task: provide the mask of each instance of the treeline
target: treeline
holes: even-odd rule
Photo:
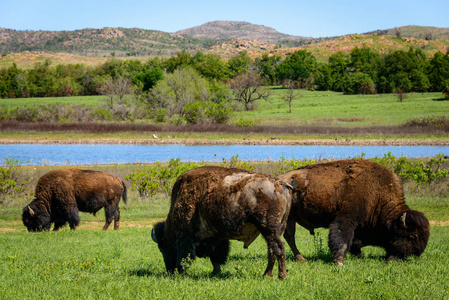
[[[96,95],[104,93],[104,86],[112,80],[123,78],[130,80],[133,86],[143,91],[147,91],[153,87],[157,81],[163,79],[165,74],[169,74],[180,68],[190,67],[210,82],[213,81],[226,82],[243,73],[254,71],[260,76],[263,85],[275,85],[287,80],[296,81],[299,87],[321,90],[330,90],[353,94],[389,93],[399,90],[406,92],[425,92],[444,91],[449,85],[449,54],[438,52],[428,59],[422,49],[412,48],[408,51],[399,50],[383,56],[369,48],[355,48],[350,52],[338,52],[331,55],[326,63],[319,63],[311,53],[305,50],[298,50],[282,59],[280,55],[269,55],[267,52],[252,60],[244,51],[226,61],[216,54],[205,54],[198,52],[193,56],[186,52],[179,52],[176,56],[168,58],[153,58],[146,61],[112,59],[93,68],[82,64],[51,66],[49,60],[36,64],[32,70],[21,70],[15,65],[0,70],[0,98]]]

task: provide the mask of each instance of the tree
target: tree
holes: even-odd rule
[[[232,78],[237,76],[243,73],[247,73],[249,69],[249,67],[252,61],[250,57],[248,55],[246,49],[245,51],[241,51],[238,55],[232,57],[228,60],[227,64],[229,71],[230,77]]]
[[[269,56],[268,53],[264,52],[265,53],[262,53],[260,58],[256,58],[254,64],[260,76],[266,84],[271,85],[276,84],[277,80],[276,72],[276,68],[279,63],[281,59],[281,56],[276,54],[274,55]]]
[[[278,79],[288,79],[300,82],[301,87],[305,87],[310,85],[311,83],[312,74],[315,72],[317,65],[315,57],[309,52],[305,50],[299,50],[294,52],[285,58],[284,62],[278,65],[276,69],[277,73]]]
[[[167,109],[169,116],[173,116],[175,114],[182,116],[184,107],[189,103],[200,102],[206,102],[216,100],[221,97],[214,94],[214,90],[210,87],[210,83],[195,70],[190,67],[177,69],[171,74],[166,74],[163,80],[158,81],[154,87],[150,91],[148,97],[148,103],[151,109]],[[216,89],[223,93],[226,93],[219,88]]]
[[[300,96],[300,92],[297,88],[295,82],[290,80],[286,80],[288,81],[284,83],[288,88],[286,93],[282,96],[282,99],[288,103],[289,107],[289,113],[293,112],[292,111],[292,101],[296,98]]]
[[[187,66],[191,64],[192,58],[191,54],[190,53],[186,53],[184,49],[183,51],[177,53],[177,56],[175,56],[168,58],[165,62],[165,67],[167,72],[172,73],[178,68],[182,68]]]
[[[226,79],[228,76],[228,69],[224,61],[220,57],[219,55],[215,54],[204,54],[199,51],[192,57],[191,64],[193,68],[206,78],[210,80]]]
[[[331,70],[331,74],[333,83],[332,90],[339,91],[344,91],[345,84],[348,79],[348,73],[349,57],[347,53],[340,51],[335,53],[330,56],[328,60],[329,62],[329,66]]]
[[[429,81],[431,90],[434,91],[443,91],[449,84],[449,53],[444,54],[440,52],[436,52],[430,61],[429,65],[428,74]]]
[[[232,90],[234,94],[234,98],[237,102],[241,102],[244,106],[246,111],[254,109],[255,102],[262,99],[267,100],[270,94],[269,89],[261,86],[261,80],[258,74],[254,72],[248,72],[240,75],[230,81],[229,85]]]
[[[130,80],[126,78],[122,78],[112,79],[112,78],[107,80],[103,83],[99,89],[99,93],[106,96],[107,104],[111,110],[115,104],[125,104],[129,95],[133,94],[133,88]]]
[[[159,68],[153,68],[153,69],[142,72],[136,75],[132,78],[132,82],[135,84],[139,83],[142,85],[142,89],[145,93],[145,91],[149,91],[157,82],[158,81],[163,79],[164,77],[163,71]]]

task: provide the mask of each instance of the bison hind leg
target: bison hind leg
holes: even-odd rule
[[[328,245],[331,251],[334,256],[334,261],[335,265],[343,265],[344,257],[346,253],[351,247],[354,236],[354,232],[355,226],[351,225],[350,222],[343,222],[335,221],[329,225],[329,236]]]
[[[281,233],[280,226],[277,226],[278,228],[274,230],[260,230],[265,239],[267,243],[268,253],[268,264],[264,274],[266,276],[272,277],[272,271],[277,258],[278,264],[278,278],[283,279],[287,277],[286,262],[285,246],[281,238]]]

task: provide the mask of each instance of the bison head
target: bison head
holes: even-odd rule
[[[420,212],[412,210],[410,210],[398,216],[390,225],[389,231],[390,231],[390,237],[388,245],[385,247],[387,251],[387,260],[391,260],[402,259],[411,256],[419,257],[424,252],[430,235],[428,219]]]
[[[39,232],[43,230],[49,230],[51,226],[51,219],[50,215],[45,207],[43,208],[39,206],[32,202],[28,205],[23,208],[22,220],[24,225],[26,226],[29,232]]]
[[[176,269],[177,255],[174,242],[170,242],[165,232],[165,222],[161,222],[156,224],[152,230],[151,235],[152,239],[158,244],[159,249],[163,255],[164,260],[167,272],[174,273],[175,269]]]

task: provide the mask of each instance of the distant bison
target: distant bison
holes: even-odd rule
[[[61,169],[46,173],[39,179],[35,191],[35,199],[28,205],[23,208],[22,221],[29,231],[36,231],[49,230],[53,222],[55,223],[54,230],[57,230],[68,222],[71,229],[75,229],[79,224],[80,220],[78,215],[79,211],[92,213],[94,214],[104,207],[105,209],[106,223],[102,229],[106,231],[114,218],[114,229],[118,230],[119,226],[120,213],[118,205],[121,197],[126,203],[127,195],[127,190],[123,181],[113,175],[97,171],[74,169]]]
[[[285,262],[285,249],[281,237],[286,225],[291,199],[291,186],[278,181],[268,175],[251,172],[242,169],[207,166],[190,170],[181,175],[176,181],[172,190],[171,205],[166,221],[156,224],[152,232],[152,237],[162,252],[167,272],[172,273],[177,269],[181,274],[185,271],[183,267],[185,258],[209,257],[213,265],[213,274],[219,274],[220,266],[225,263],[229,250],[229,239],[235,239],[243,242],[246,249],[257,237],[261,233],[267,242],[268,252],[268,265],[264,274],[271,277],[274,264],[277,258],[279,267],[278,278],[287,278]]]
[[[306,261],[297,248],[295,242],[295,222],[307,229],[313,234],[315,228],[325,227],[330,229],[328,244],[330,249],[334,256],[334,263],[342,266],[344,256],[347,251],[357,256],[361,255],[361,247],[369,245],[380,246],[386,250],[386,256],[387,260],[404,258],[410,256],[420,256],[425,249],[429,238],[429,223],[426,217],[420,212],[411,209],[405,204],[401,181],[394,173],[385,167],[367,160],[341,160],[328,163],[306,166],[286,173],[277,177],[293,186],[292,208],[284,236],[298,261]]]

